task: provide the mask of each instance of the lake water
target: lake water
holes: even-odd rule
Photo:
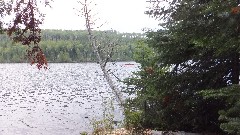
[[[90,121],[95,118],[98,119],[102,117],[104,108],[102,103],[114,96],[104,78],[100,68],[96,63],[69,63],[53,64],[49,63],[49,70],[38,70],[35,66],[31,66],[28,64],[0,64],[0,135],[78,135],[83,131],[91,131],[92,127]],[[113,71],[115,75],[121,79],[125,78],[131,75],[131,72],[137,70],[139,65],[133,62],[134,65],[126,65],[127,62],[120,62],[113,64],[109,64],[109,68]],[[120,121],[123,117],[121,109],[114,101],[115,112],[114,110],[115,120]],[[123,86],[120,82],[115,81],[119,87]]]

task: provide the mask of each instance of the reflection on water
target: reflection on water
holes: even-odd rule
[[[50,69],[46,71],[44,70],[38,70],[35,66],[31,66],[27,64],[0,64],[0,131],[0,135],[45,135],[79,135],[80,132],[91,130],[90,120],[94,118],[100,118],[103,112],[103,108],[101,104],[103,100],[113,96],[107,84],[104,79],[101,71],[97,64],[93,63],[71,64],[50,64]],[[132,64],[127,64],[120,62],[110,66],[112,71],[114,71],[116,76],[122,79],[130,75],[132,71],[136,71],[138,66],[136,63]],[[115,112],[116,120],[121,120],[122,118],[121,111],[115,102]],[[121,86],[121,85],[118,81],[118,85]]]

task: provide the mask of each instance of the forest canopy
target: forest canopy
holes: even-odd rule
[[[87,31],[83,30],[74,30],[76,31],[68,30],[42,30],[41,35],[41,41],[39,45],[46,56],[48,62],[95,62],[97,61],[91,45],[88,40]],[[137,45],[137,41],[145,38],[145,34],[137,33],[120,33],[116,31],[108,30],[110,31],[95,31],[96,35],[102,37],[102,43],[111,40],[116,42],[114,49],[113,57],[112,57],[111,61],[133,61],[133,53]],[[21,44],[13,42],[7,35],[3,34],[0,37],[0,62],[4,63],[7,62],[27,62],[27,54],[26,50],[28,50],[28,46],[21,46]]]

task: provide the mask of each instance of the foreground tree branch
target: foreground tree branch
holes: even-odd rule
[[[41,41],[41,30],[39,26],[42,24],[44,16],[39,10],[39,4],[42,3],[46,6],[46,5],[50,5],[48,0],[43,0],[39,1],[35,0],[17,0],[15,1],[4,2],[0,2],[1,12],[0,10],[1,16],[2,18],[6,16],[14,16],[13,20],[10,22],[5,22],[1,21],[1,31],[5,32],[9,35],[8,36],[12,38],[14,42],[19,42],[23,45],[27,45],[28,47],[27,53],[27,57],[31,64],[37,63],[37,66],[39,69],[43,67],[47,69],[47,61],[45,56],[42,50],[39,46],[39,42]],[[3,28],[4,24],[6,26],[7,24],[7,28]]]

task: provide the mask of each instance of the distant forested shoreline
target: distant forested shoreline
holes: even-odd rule
[[[42,39],[39,45],[43,51],[47,58],[48,62],[56,63],[67,62],[96,62],[96,58],[88,39],[87,31],[83,30],[42,30],[42,36],[41,34]],[[110,30],[108,31],[94,31],[100,39],[102,43],[114,42],[116,46],[114,49],[114,53],[111,61],[133,61],[133,53],[138,41],[145,37],[145,35],[140,33],[120,33],[116,31]],[[28,46],[21,45],[21,43],[16,43],[12,40],[5,34],[0,34],[0,63],[19,63],[28,62],[26,57]]]

